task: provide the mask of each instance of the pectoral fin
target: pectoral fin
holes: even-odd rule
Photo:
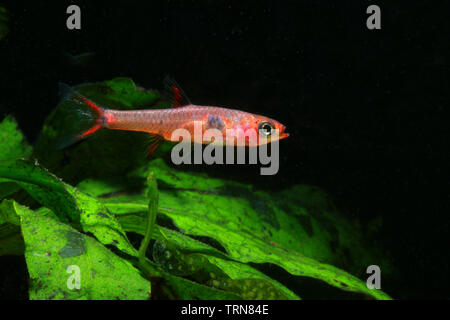
[[[209,115],[207,119],[206,124],[207,129],[216,129],[220,131],[221,131],[225,128],[225,124],[221,117],[217,115]]]
[[[154,153],[164,140],[164,139],[162,136],[154,134],[150,134],[150,145],[148,149],[147,157],[150,158],[152,157]]]

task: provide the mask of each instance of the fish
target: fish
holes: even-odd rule
[[[164,109],[132,110],[115,110],[106,108],[102,106],[63,83],[59,84],[63,96],[62,100],[68,102],[66,107],[71,108],[71,113],[76,113],[78,121],[82,121],[85,129],[64,139],[59,148],[66,147],[78,141],[86,138],[103,129],[147,132],[150,136],[150,146],[148,152],[150,157],[164,140],[175,142],[180,142],[180,137],[174,137],[173,132],[178,129],[185,129],[191,135],[193,143],[208,144],[214,141],[204,136],[207,129],[216,129],[222,136],[221,142],[225,145],[246,146],[257,146],[283,139],[289,136],[285,131],[286,127],[279,122],[268,117],[239,110],[222,107],[194,105],[181,88],[172,78],[165,76],[164,83],[166,96],[172,107]],[[248,130],[254,130],[256,139],[249,139]],[[196,128],[200,128],[202,135],[194,134]]]

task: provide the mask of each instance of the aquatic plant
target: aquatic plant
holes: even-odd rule
[[[5,8],[1,7],[0,8],[0,40],[6,36],[8,34],[9,30],[8,26],[9,18],[9,14],[7,10]]]
[[[307,278],[367,297],[379,299],[390,299],[382,290],[369,290],[365,283],[345,270],[361,275],[361,266],[369,266],[371,261],[382,261],[384,271],[390,268],[376,251],[365,248],[359,234],[336,210],[322,191],[314,187],[301,185],[270,193],[236,181],[215,178],[203,173],[187,172],[168,165],[163,156],[147,161],[144,156],[145,134],[110,131],[100,132],[97,136],[63,150],[55,149],[55,142],[67,124],[63,106],[58,106],[46,121],[37,143],[33,148],[26,143],[14,119],[8,115],[0,124],[0,255],[12,254],[25,256],[30,279],[29,299],[146,299],[150,298],[195,299],[296,299],[302,298],[301,286],[293,285]],[[117,78],[110,81],[81,85],[76,89],[102,104],[121,109],[160,107],[164,105],[157,91],[139,88],[128,78]],[[73,285],[71,273],[77,267],[81,276],[79,286]],[[282,276],[275,276],[266,270],[274,267]],[[167,143],[158,154],[162,155],[171,144]]]

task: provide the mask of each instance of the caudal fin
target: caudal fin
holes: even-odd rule
[[[59,83],[60,93],[63,96],[59,106],[64,110],[65,114],[69,119],[69,124],[63,128],[58,140],[58,148],[64,148],[72,144],[93,134],[99,130],[104,126],[104,109],[102,108],[92,101],[71,88],[67,84]]]

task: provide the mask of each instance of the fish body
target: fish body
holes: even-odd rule
[[[206,130],[213,129],[222,136],[222,143],[226,145],[232,144],[236,145],[255,146],[285,138],[289,135],[285,131],[285,126],[277,121],[267,117],[239,110],[212,106],[201,106],[192,104],[177,84],[173,80],[165,79],[166,87],[170,93],[169,99],[174,107],[166,109],[135,110],[127,111],[103,108],[65,85],[62,85],[67,93],[65,98],[75,103],[78,108],[88,106],[92,114],[82,111],[82,115],[88,114],[92,120],[90,127],[72,138],[72,142],[89,136],[102,128],[117,130],[136,131],[146,132],[152,135],[154,142],[150,148],[155,149],[164,140],[175,142],[180,141],[180,135],[174,135],[176,130],[183,129],[189,133],[192,142],[206,144],[212,143],[211,137],[205,136]],[[250,138],[250,132],[255,132],[254,139]]]
[[[111,129],[137,131],[141,131],[158,135],[169,141],[177,142],[180,140],[172,136],[173,132],[178,129],[184,129],[188,131],[193,138],[193,142],[198,143],[207,144],[212,141],[205,139],[205,131],[209,129],[216,129],[223,133],[227,128],[229,133],[236,134],[240,131],[244,132],[249,129],[257,129],[259,122],[266,121],[278,126],[279,130],[283,133],[283,138],[288,135],[284,131],[284,126],[272,119],[242,111],[227,108],[208,106],[188,105],[183,107],[168,109],[146,110],[124,111],[106,109],[104,114],[105,120],[104,127]],[[195,121],[201,125],[201,135],[195,135]],[[194,140],[199,137],[203,140]]]

